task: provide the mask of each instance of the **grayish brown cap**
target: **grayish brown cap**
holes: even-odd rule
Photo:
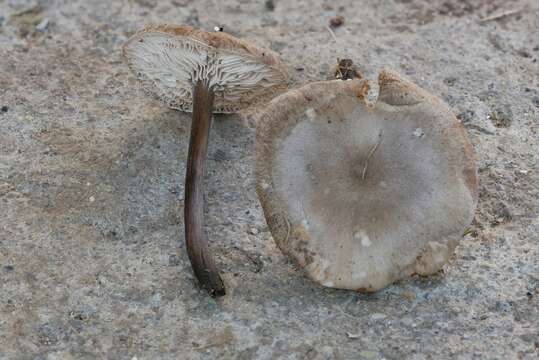
[[[290,91],[276,98],[259,114],[257,136],[257,190],[269,227],[279,248],[299,264],[310,278],[325,286],[366,291],[376,291],[401,278],[415,274],[428,275],[439,271],[448,260],[473,217],[477,199],[477,180],[473,151],[463,127],[445,103],[391,70],[383,70],[379,76],[379,97],[373,106],[366,105],[365,98],[369,90],[369,82],[360,80],[316,82]]]
[[[164,25],[152,25],[138,32],[127,41],[123,48],[123,56],[131,69],[144,84],[147,89],[172,108],[190,112],[192,108],[192,91],[194,83],[199,80],[204,81],[215,93],[214,112],[233,113],[258,103],[269,101],[273,96],[286,89],[287,73],[277,54],[269,50],[261,49],[249,42],[222,32],[208,32],[188,26]]]

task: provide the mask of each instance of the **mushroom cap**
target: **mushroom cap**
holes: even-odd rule
[[[448,260],[473,217],[477,199],[477,179],[473,151],[463,127],[445,103],[392,71],[384,69],[379,76],[379,94],[375,105],[367,105],[366,100],[370,84],[361,80],[315,82],[288,92],[272,100],[258,115],[256,159],[257,190],[271,233],[279,248],[299,265],[311,279],[325,286],[371,292],[378,290],[399,279],[414,274],[426,275],[436,273]]]
[[[188,26],[166,25],[153,25],[145,28],[131,37],[123,47],[123,57],[131,69],[144,84],[145,88],[162,100],[171,108],[191,112],[193,85],[200,79],[214,90],[214,112],[232,113],[271,98],[286,89],[287,73],[277,54],[269,50],[259,48],[247,41],[239,39],[222,32],[208,32]]]

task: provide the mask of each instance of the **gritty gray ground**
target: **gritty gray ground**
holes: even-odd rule
[[[162,1],[0,1],[0,307],[0,359],[450,359],[537,359],[539,344],[539,137],[539,5],[537,1],[474,0],[456,1],[383,0],[311,1],[182,0]],[[230,294],[216,302],[196,287],[183,244],[183,185],[191,116],[169,109],[146,96],[119,57],[121,45],[135,31],[150,22],[186,23],[210,29],[219,24],[234,35],[249,38],[280,53],[290,69],[292,86],[330,77],[337,57],[352,57],[367,78],[374,78],[383,64],[393,68],[448,102],[465,125],[477,154],[480,182],[480,200],[471,233],[464,238],[449,266],[437,276],[404,280],[376,294],[368,295],[319,287],[302,276],[274,246],[254,190],[253,163],[254,131],[243,125],[238,116],[215,116],[207,166],[207,224],[212,250],[228,284]],[[337,43],[325,26],[336,13],[346,17],[343,26],[334,29]],[[514,12],[486,22],[481,19],[507,11]]]

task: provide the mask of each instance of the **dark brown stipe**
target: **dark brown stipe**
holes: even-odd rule
[[[213,297],[219,297],[225,295],[225,288],[214,261],[209,252],[207,235],[204,229],[204,199],[203,182],[207,149],[212,117],[214,95],[213,90],[208,88],[201,80],[194,85],[193,96],[193,114],[186,174],[185,191],[185,235],[187,251],[194,273],[200,284]]]

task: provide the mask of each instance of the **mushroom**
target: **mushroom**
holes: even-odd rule
[[[204,166],[212,117],[212,112],[221,113],[234,113],[261,102],[286,89],[287,74],[277,55],[271,51],[258,48],[249,42],[241,40],[222,32],[207,32],[188,26],[162,25],[152,25],[138,32],[127,41],[123,48],[123,56],[131,69],[148,90],[172,108],[193,113],[186,174],[185,193],[185,235],[187,251],[196,277],[202,286],[213,296],[221,296],[225,294],[225,288],[214,261],[209,252],[207,242],[207,236],[204,230],[203,187]]]
[[[370,292],[376,291],[400,279],[414,274],[427,275],[438,272],[448,260],[473,217],[478,195],[476,170],[473,151],[464,129],[445,103],[391,70],[383,70],[378,78],[379,92],[377,100],[371,103],[366,100],[372,95],[370,82],[357,79],[345,81],[337,80],[312,83],[274,98],[258,115],[256,159],[257,192],[272,235],[281,251],[291,257],[310,278],[324,286]]]

